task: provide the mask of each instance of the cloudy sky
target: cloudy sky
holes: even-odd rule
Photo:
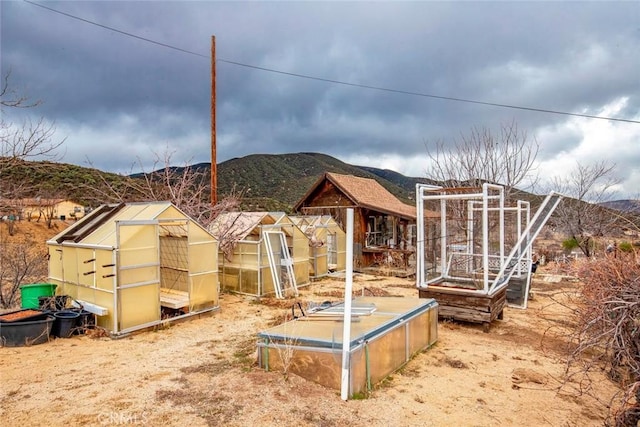
[[[605,159],[615,163],[621,181],[619,197],[636,197],[640,192],[640,67],[640,2],[323,2],[111,1],[35,2],[54,11],[23,1],[0,1],[2,75],[11,70],[11,86],[44,104],[25,113],[57,123],[56,138],[66,138],[63,162],[128,174],[138,159],[149,159],[169,148],[175,164],[210,162],[211,36],[216,36],[217,112],[217,162],[253,154],[321,152],[350,163],[392,169],[407,175],[425,176],[428,147],[457,140],[476,126],[499,132],[500,126],[512,122],[540,143],[539,172],[545,177],[565,173],[577,163],[588,164]],[[536,111],[530,109],[623,119],[615,121]],[[521,107],[507,108],[445,99],[450,98]]]

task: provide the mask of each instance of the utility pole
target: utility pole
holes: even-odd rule
[[[211,41],[211,164],[210,168],[211,180],[211,204],[213,208],[217,203],[217,163],[216,130],[216,69],[215,36],[211,36]]]

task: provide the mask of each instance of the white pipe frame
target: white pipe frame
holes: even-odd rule
[[[555,210],[563,197],[561,194],[551,191],[546,197],[525,229],[512,249],[507,259],[518,262],[528,254],[530,255],[533,242]],[[506,286],[515,269],[506,276],[508,265],[505,263],[489,288],[489,293],[494,294],[499,290]],[[547,211],[547,204],[551,207]],[[522,251],[524,243],[527,244]]]
[[[428,191],[433,192],[443,189],[440,187],[421,184],[417,184],[416,189],[417,230],[418,234],[416,268],[416,284],[418,288],[426,288],[432,283],[445,278],[446,266],[446,200],[482,199],[483,225],[483,251],[484,285],[482,290],[463,289],[457,288],[456,293],[483,295],[494,293],[506,286],[509,281],[505,281],[498,287],[498,279],[505,273],[504,236],[504,212],[509,211],[515,211],[517,215],[517,232],[520,237],[517,244],[507,258],[511,260],[525,241],[527,241],[526,256],[531,259],[531,240],[537,236],[541,227],[532,232],[532,228],[542,215],[543,209],[539,209],[534,218],[530,220],[530,202],[518,200],[517,207],[504,207],[504,195],[502,186],[488,184],[484,184],[482,193],[458,194],[446,194],[442,192],[436,195],[424,195]],[[424,238],[425,234],[424,217],[424,200],[441,200],[441,276],[425,282]],[[488,275],[488,212],[499,210],[500,218],[500,256],[502,268],[494,283],[489,284]],[[551,192],[540,207],[545,207],[552,197],[558,197],[542,221],[542,225],[544,225],[563,196]],[[488,207],[488,200],[499,198],[499,207]],[[467,220],[473,233],[472,215],[468,213]],[[471,211],[480,210],[474,206],[478,201],[470,200]],[[473,253],[473,248],[468,244],[472,239],[468,235],[467,242],[468,252]],[[498,196],[488,194],[490,189],[495,189],[499,191]],[[523,233],[522,229],[522,223],[527,224]],[[519,273],[521,273],[521,268],[518,264]],[[521,218],[524,212],[525,219]]]
[[[418,288],[426,288],[430,284],[447,278],[447,229],[446,220],[447,216],[446,201],[453,200],[471,200],[478,199],[482,200],[482,207],[483,215],[482,219],[483,235],[483,264],[484,276],[483,290],[472,290],[460,289],[460,291],[476,294],[487,295],[489,287],[488,223],[489,201],[497,199],[499,204],[501,223],[500,235],[502,242],[504,231],[503,227],[504,217],[504,187],[495,184],[483,183],[481,193],[446,194],[441,187],[422,184],[416,184],[417,230],[418,236],[416,264],[417,271],[416,278],[416,284]],[[441,272],[440,276],[425,282],[424,259],[424,204],[425,200],[440,200],[441,251],[440,264]],[[425,195],[426,190],[433,192],[441,190],[439,194],[433,195]],[[497,190],[498,194],[490,194],[490,190]],[[501,247],[501,257],[505,250]]]
[[[516,231],[518,239],[521,236],[523,227],[523,213],[525,213],[525,227],[530,223],[530,204],[528,201],[518,200],[516,206],[506,207],[489,207],[488,212],[497,211],[501,211],[501,215],[500,220],[501,224],[500,231],[500,262],[501,268],[505,261],[504,248],[504,239],[505,235],[504,226],[504,213],[509,212],[516,212]],[[474,200],[470,200],[468,206],[468,230],[469,230],[467,242],[468,252],[470,255],[474,255],[472,243],[474,236],[474,212],[482,210],[482,207],[479,208],[475,206],[480,202]],[[531,259],[531,249],[529,246],[528,259]],[[521,270],[519,265],[518,269],[518,273],[521,274]]]
[[[442,187],[425,184],[416,184],[416,255],[416,285],[419,289],[425,280],[425,271],[424,248],[425,244],[424,211],[424,195],[425,191],[434,191],[442,189]]]

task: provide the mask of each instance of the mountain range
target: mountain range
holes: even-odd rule
[[[294,154],[266,155],[250,155],[245,157],[232,159],[218,164],[218,190],[220,194],[228,194],[233,187],[244,192],[244,199],[264,198],[270,199],[293,206],[325,172],[330,172],[374,179],[389,191],[401,200],[410,204],[414,204],[416,183],[433,183],[425,178],[416,178],[408,177],[393,171],[348,164],[328,155],[317,153],[296,153]],[[207,162],[203,167],[210,167]]]
[[[319,153],[291,153],[274,155],[270,154],[256,154],[228,160],[217,165],[218,200],[235,191],[242,195],[242,208],[248,210],[273,210],[290,211],[293,206],[325,172],[330,172],[374,179],[403,202],[415,205],[415,187],[417,183],[437,184],[428,178],[409,177],[391,170],[348,164],[328,155]],[[27,197],[66,197],[81,202],[88,200],[96,200],[95,195],[87,200],[87,191],[99,185],[99,181],[108,181],[117,184],[124,176],[99,171],[95,169],[57,162],[22,162],[20,168],[12,167],[9,177],[6,170],[0,172],[0,178],[35,190]],[[606,207],[619,210],[640,212],[640,200],[621,200],[607,203]],[[535,205],[542,197],[521,190],[516,198],[530,201]],[[201,163],[189,166],[208,177],[210,172],[210,163]],[[140,173],[131,177],[141,177]]]
[[[626,199],[624,200],[618,200],[605,202],[601,203],[601,205],[608,208],[625,212],[634,213],[640,214],[640,200],[634,200]]]

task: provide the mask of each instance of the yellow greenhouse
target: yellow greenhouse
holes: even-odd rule
[[[307,216],[290,216],[290,219],[306,234],[309,239],[309,262],[310,266],[309,274],[311,279],[317,279],[326,276],[329,272],[340,271],[344,271],[346,267],[346,234],[331,215],[309,215]]]
[[[297,293],[297,287],[309,283],[309,246],[307,237],[297,225],[283,212],[230,212],[219,215],[210,225],[209,230],[219,242],[220,253],[218,257],[221,288],[226,291],[256,296],[273,294],[280,299],[288,292]]]
[[[56,292],[60,295],[67,295],[77,301],[88,311],[96,314],[97,325],[106,329],[115,336],[154,326],[168,319],[174,320],[219,309],[217,256],[218,248],[217,241],[209,232],[169,202],[146,202],[142,203],[125,203],[101,206],[47,242],[49,254],[49,281],[58,285]]]

